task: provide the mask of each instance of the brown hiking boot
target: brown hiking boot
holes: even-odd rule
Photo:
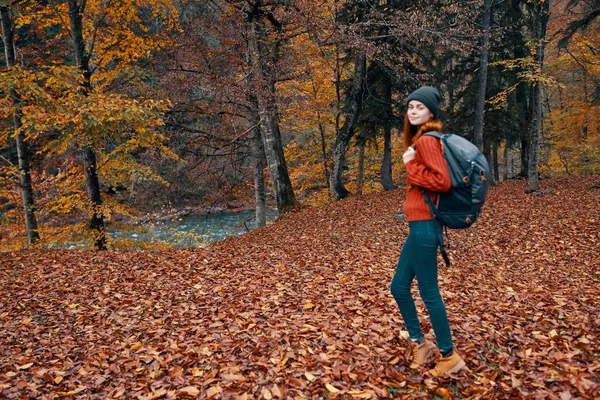
[[[447,357],[442,357],[437,363],[434,369],[429,370],[429,373],[434,377],[441,377],[446,375],[455,373],[462,369],[467,366],[464,361],[455,350]]]
[[[413,360],[409,368],[415,369],[425,364],[428,360],[436,346],[433,343],[426,339],[420,344],[414,344],[412,350],[413,356]]]

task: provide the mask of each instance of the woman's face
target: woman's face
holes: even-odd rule
[[[422,125],[432,119],[433,115],[429,109],[421,102],[416,100],[411,100],[408,105],[407,115],[411,125],[418,126]]]

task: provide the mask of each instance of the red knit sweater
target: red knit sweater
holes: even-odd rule
[[[441,144],[439,139],[431,136],[422,136],[417,142],[415,159],[410,161],[406,165],[408,192],[406,201],[404,205],[404,210],[407,221],[431,220],[432,218],[429,208],[420,189],[421,188],[425,189],[434,203],[437,201],[437,192],[446,192],[450,190],[451,186],[451,180],[447,165],[443,157]]]

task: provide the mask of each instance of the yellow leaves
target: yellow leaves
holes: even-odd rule
[[[450,393],[448,389],[444,388],[438,388],[435,392],[438,397],[445,400],[451,400],[454,398],[452,394]]]
[[[144,345],[140,342],[138,342],[134,343],[134,344],[130,346],[130,350],[138,350]]]
[[[311,382],[315,380],[316,378],[313,374],[309,372],[305,372],[304,374],[307,380],[311,381]]]
[[[312,302],[308,302],[304,304],[303,309],[306,310],[314,308],[315,306]]]
[[[273,397],[271,393],[268,388],[264,387],[263,389],[262,387],[261,393],[264,399],[269,400],[271,400]]]
[[[328,391],[335,394],[340,392],[341,391],[334,386],[329,383],[326,383],[325,386]]]
[[[347,394],[352,396],[352,398],[366,399],[370,399],[374,397],[375,395],[376,394],[372,391],[352,390],[351,390],[347,392]]]
[[[186,386],[178,391],[177,393],[177,397],[194,397],[199,396],[200,392],[198,388],[194,386]],[[207,390],[207,397],[211,398],[215,394],[221,392],[215,392],[214,394],[210,395],[209,394],[210,388],[208,392]]]
[[[219,394],[223,392],[223,390],[219,385],[211,387],[206,391],[206,394],[207,398],[211,398],[218,394]]]

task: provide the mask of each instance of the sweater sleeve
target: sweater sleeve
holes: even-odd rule
[[[415,159],[410,161],[406,164],[407,178],[407,183],[437,192],[448,192],[451,187],[451,180],[447,165],[442,153],[442,148],[439,139],[431,136],[424,136],[418,140]]]

